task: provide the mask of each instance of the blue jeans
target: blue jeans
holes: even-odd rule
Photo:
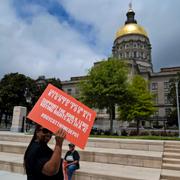
[[[77,166],[73,164],[74,165],[69,165],[67,168],[67,170],[68,180],[72,180],[71,179],[74,172],[77,168]]]

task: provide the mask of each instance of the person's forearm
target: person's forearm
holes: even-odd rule
[[[51,158],[50,159],[44,166],[43,169],[43,173],[50,176],[56,174],[57,174],[58,170],[59,171],[61,161],[62,147],[62,143],[61,145],[59,144],[57,145],[56,143],[54,150],[54,151]]]
[[[55,134],[56,145],[55,146],[54,151],[49,161],[45,163],[44,167],[43,165],[42,173],[47,175],[50,176],[57,174],[59,170],[61,161],[62,147],[63,142],[66,135],[66,132],[62,129],[60,128]]]

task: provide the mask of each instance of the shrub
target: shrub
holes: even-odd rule
[[[167,136],[167,132],[165,131],[161,131],[161,136]]]
[[[150,135],[149,131],[142,131],[141,133],[140,131],[140,136],[149,136]]]
[[[124,129],[122,129],[121,134],[123,136],[127,136],[128,134],[126,130]]]
[[[110,135],[110,133],[111,135],[110,130],[105,130],[104,135]]]
[[[160,132],[158,131],[151,131],[151,135],[154,136],[160,136]]]
[[[113,133],[113,136],[118,136],[118,135],[117,131]]]
[[[129,136],[137,136],[137,131],[136,130],[132,130],[129,132]]]

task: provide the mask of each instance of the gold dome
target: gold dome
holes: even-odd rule
[[[139,25],[135,23],[129,23],[127,24],[126,24],[117,31],[116,35],[116,39],[119,37],[126,35],[133,34],[138,34],[143,35],[147,37],[148,37],[147,33],[144,29],[144,28]]]

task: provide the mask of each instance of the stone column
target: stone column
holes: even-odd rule
[[[11,131],[16,132],[24,132],[25,127],[25,123],[27,111],[27,108],[25,107],[19,106],[15,106],[13,110],[13,116],[11,128]]]

